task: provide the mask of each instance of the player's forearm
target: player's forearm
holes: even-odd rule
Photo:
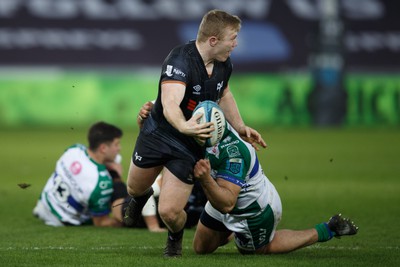
[[[222,213],[229,213],[234,207],[236,203],[236,197],[232,195],[232,192],[218,185],[218,183],[210,176],[206,179],[200,180],[203,190],[207,198],[210,202],[213,207]]]
[[[180,107],[175,104],[171,104],[167,106],[164,106],[164,115],[168,122],[176,129],[180,132],[183,132],[184,127],[186,122],[186,120],[180,108]]]
[[[231,125],[235,130],[239,132],[241,128],[245,126],[245,124],[241,116],[239,111],[235,100],[231,92],[227,89],[225,90],[228,90],[223,96],[221,99],[219,104],[223,111],[226,119]]]
[[[103,216],[99,217],[92,217],[94,226],[99,227],[121,227],[123,226],[122,222],[120,222],[114,218],[112,217],[106,216]]]

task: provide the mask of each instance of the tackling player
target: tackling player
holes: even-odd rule
[[[328,241],[333,237],[357,234],[358,228],[350,220],[337,215],[333,216],[327,223],[317,224],[315,228],[304,230],[275,230],[282,216],[282,207],[279,195],[274,186],[266,176],[260,164],[254,147],[243,140],[235,130],[227,123],[226,128],[221,141],[214,146],[206,148],[206,159],[202,159],[197,162],[194,169],[194,176],[201,184],[208,200],[197,226],[193,243],[194,251],[199,254],[206,254],[214,252],[218,247],[226,244],[234,237],[236,245],[240,253],[245,254],[253,253],[260,254],[268,254],[289,252],[315,243]]]

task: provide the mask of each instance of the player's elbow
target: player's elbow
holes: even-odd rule
[[[217,205],[219,206],[215,208],[223,214],[227,214],[231,212],[234,208],[235,206],[235,202],[230,202],[232,203],[225,203],[221,205]]]
[[[228,207],[224,207],[218,210],[223,214],[227,214],[230,213],[232,209]]]
[[[120,222],[113,218],[108,215],[103,215],[105,216],[94,216],[92,217],[93,225],[96,227],[122,227],[122,222]]]

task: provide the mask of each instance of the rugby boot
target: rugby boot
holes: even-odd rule
[[[358,230],[358,228],[354,223],[354,222],[347,218],[343,218],[341,214],[337,214],[333,216],[332,216],[327,223],[328,228],[333,232],[335,237],[340,238],[341,236],[348,235],[353,235],[357,234]]]
[[[151,186],[149,190],[145,195],[138,197],[134,198],[132,197],[126,209],[125,210],[123,221],[126,226],[131,227],[136,226],[140,218],[142,210],[144,206],[150,197],[154,192],[152,187]]]

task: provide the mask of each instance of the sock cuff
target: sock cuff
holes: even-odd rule
[[[183,237],[184,229],[183,229],[178,232],[174,233],[169,230],[168,233],[168,238],[172,240],[179,240]]]
[[[317,229],[318,237],[318,242],[325,242],[331,239],[334,235],[334,234],[329,228],[327,224],[328,223],[320,223],[315,226],[316,231]]]
[[[137,203],[141,203],[144,202],[143,205],[147,202],[148,198],[152,195],[154,191],[153,190],[151,186],[143,195],[136,197],[134,197],[134,198]]]

